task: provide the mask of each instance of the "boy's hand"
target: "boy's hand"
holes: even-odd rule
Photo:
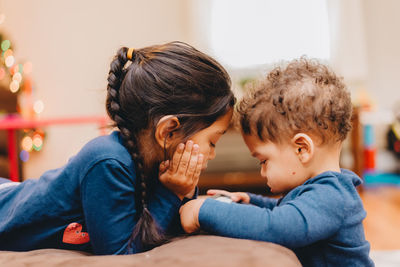
[[[193,195],[199,179],[202,168],[204,156],[198,152],[200,150],[198,145],[189,140],[186,144],[179,144],[175,152],[171,163],[168,161],[160,163],[159,174],[159,178],[161,182],[181,199],[185,197],[191,198]]]
[[[199,220],[198,219],[200,207],[201,207],[204,201],[204,199],[197,199],[189,201],[186,204],[181,207],[179,211],[180,215],[181,222],[183,229],[186,233],[193,233],[199,230],[200,228]]]
[[[218,194],[225,195],[231,198],[233,200],[231,201],[237,202],[249,204],[250,202],[250,198],[248,194],[244,192],[230,192],[223,190],[211,189],[207,191],[207,194],[212,196],[213,195]]]

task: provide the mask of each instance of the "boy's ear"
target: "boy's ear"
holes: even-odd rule
[[[159,120],[156,126],[155,134],[155,138],[158,144],[163,148],[165,147],[168,148],[171,143],[171,142],[175,137],[176,133],[173,133],[180,127],[180,123],[179,120],[176,116],[170,115],[166,115]]]
[[[297,133],[292,139],[292,144],[294,145],[295,151],[300,161],[304,164],[309,162],[312,158],[314,154],[314,143],[310,136],[304,133]]]

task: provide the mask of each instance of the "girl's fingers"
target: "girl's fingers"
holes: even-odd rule
[[[186,177],[191,178],[192,178],[196,169],[197,164],[198,160],[199,146],[196,144],[194,144],[193,147],[191,154],[191,155],[188,166],[186,173]]]
[[[183,154],[185,145],[182,143],[180,144],[179,144],[173,156],[172,164],[172,168],[170,168],[170,169],[172,173],[176,173],[178,169],[179,163],[181,159],[182,155]]]
[[[193,145],[193,141],[189,140],[186,144],[186,145],[179,163],[179,165],[177,170],[178,174],[185,176],[189,163],[191,155],[191,153]]]
[[[203,153],[202,155],[201,153],[198,157],[196,169],[195,169],[193,177],[193,184],[196,185],[198,184],[199,179],[202,169],[204,157]]]
[[[207,195],[213,195],[217,194],[226,195],[231,195],[231,193],[225,190],[211,189],[207,191]]]
[[[236,202],[241,201],[242,201],[242,197],[237,195],[232,195],[231,197],[232,201]]]
[[[169,160],[161,162],[159,168],[159,172],[162,173],[166,171],[168,169],[169,165]]]

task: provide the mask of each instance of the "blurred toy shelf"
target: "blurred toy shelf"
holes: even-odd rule
[[[364,178],[366,187],[374,186],[391,185],[400,186],[400,176],[399,174],[389,173],[382,173],[377,172],[373,173],[364,173]]]
[[[388,110],[377,110],[375,111],[364,111],[360,112],[360,122],[362,146],[362,174],[366,186],[389,185],[393,185],[400,186],[400,127],[399,118],[396,117],[396,112]]]
[[[105,134],[105,129],[108,122],[108,118],[104,116],[93,116],[71,117],[66,117],[42,119],[28,119],[22,118],[18,116],[12,115],[8,115],[1,119],[0,120],[0,130],[5,130],[7,133],[7,144],[9,171],[9,178],[13,181],[20,181],[19,168],[18,151],[19,151],[17,135],[17,130],[34,129],[42,127],[57,125],[84,124],[95,124],[99,125],[100,131],[101,134]],[[35,145],[32,140],[29,141],[31,147]],[[21,144],[24,145],[24,139]]]

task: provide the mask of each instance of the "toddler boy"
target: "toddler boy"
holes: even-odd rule
[[[326,66],[315,61],[302,58],[291,62],[284,68],[276,68],[270,72],[264,80],[257,84],[255,89],[240,102],[237,111],[240,131],[251,154],[260,161],[262,175],[273,193],[283,193],[283,197],[279,199],[270,198],[242,192],[230,193],[212,189],[208,194],[223,193],[228,194],[233,201],[242,203],[224,203],[211,198],[192,200],[185,204],[180,211],[182,226],[186,232],[191,233],[201,229],[213,234],[231,237],[267,241],[283,245],[293,250],[304,266],[375,266],[369,256],[370,245],[365,238],[362,221],[367,216],[355,187],[361,184],[361,179],[353,172],[340,168],[339,161],[342,144],[351,128],[351,120],[352,106],[350,96],[342,79],[338,77]]]

